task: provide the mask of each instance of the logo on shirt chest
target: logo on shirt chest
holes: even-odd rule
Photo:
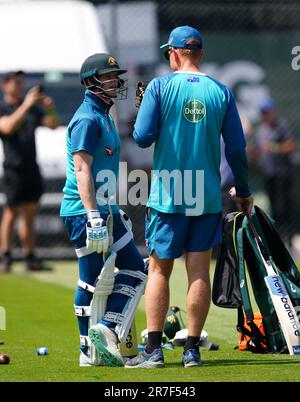
[[[183,112],[184,117],[190,122],[194,123],[198,123],[200,121],[205,117],[206,111],[205,105],[200,101],[196,99],[191,99],[193,100],[190,100],[184,105]]]

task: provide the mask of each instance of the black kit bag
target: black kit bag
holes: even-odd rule
[[[242,304],[242,299],[239,282],[238,260],[235,235],[237,231],[241,226],[243,219],[243,214],[238,212],[233,212],[226,215],[223,220],[222,229],[222,242],[219,249],[213,283],[212,298],[213,303],[217,306],[227,308],[239,308]]]

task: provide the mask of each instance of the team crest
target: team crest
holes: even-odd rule
[[[115,58],[111,56],[110,56],[108,60],[108,64],[111,66],[118,66],[118,64]]]

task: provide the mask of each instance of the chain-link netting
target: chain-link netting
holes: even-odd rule
[[[294,251],[299,250],[300,215],[298,209],[300,194],[297,190],[299,186],[299,159],[300,155],[297,144],[300,138],[300,120],[298,111],[300,72],[299,58],[295,59],[300,51],[300,23],[297,17],[300,10],[300,4],[296,2],[263,1],[255,2],[248,1],[243,2],[219,1],[206,2],[198,1],[183,2],[179,1],[166,2],[157,2],[157,13],[160,44],[167,42],[170,31],[178,25],[191,25],[200,30],[204,39],[204,58],[201,70],[231,87],[235,96],[248,144],[248,152],[251,188],[256,202],[276,219],[282,234],[288,245],[294,247]],[[261,155],[259,132],[264,117],[259,105],[261,101],[270,96],[275,101],[277,117],[287,124],[274,131],[275,139],[273,161],[269,167]],[[284,142],[284,137],[292,134],[295,138],[296,148],[285,153],[284,145],[278,154],[277,144]],[[159,64],[154,66],[154,75],[169,71],[167,63],[160,53]],[[289,165],[291,159],[291,167],[282,166],[283,174],[269,171],[274,163],[280,165]],[[225,199],[226,207],[231,209],[230,201]],[[131,216],[138,214],[138,210],[132,209]]]
[[[127,205],[126,194],[134,189],[136,183],[134,174],[129,174],[138,168],[150,174],[153,150],[139,150],[131,137],[134,122],[137,110],[135,106],[135,85],[140,80],[148,83],[153,77],[171,71],[159,49],[160,45],[167,42],[170,31],[178,25],[190,25],[200,30],[204,41],[204,59],[200,69],[230,87],[235,95],[248,143],[251,188],[257,204],[272,214],[275,200],[281,214],[280,221],[283,237],[300,253],[300,214],[298,208],[300,201],[300,156],[298,145],[294,150],[276,146],[282,142],[287,131],[294,135],[297,144],[300,140],[300,115],[298,111],[300,80],[300,4],[295,1],[221,1],[175,1],[158,2],[152,1],[133,2],[119,1],[94,1],[101,27],[110,52],[118,59],[120,65],[128,69],[129,91],[127,100],[118,102],[116,109],[122,145],[122,161],[126,161],[128,165],[122,165],[119,191],[122,207],[133,220],[136,243],[144,250],[144,205]],[[57,138],[57,148],[52,156],[42,133],[38,137],[38,151],[43,152],[39,159],[44,177],[45,191],[40,203],[41,207],[37,222],[37,238],[39,254],[48,258],[61,258],[75,255],[59,216],[59,208],[64,180],[64,142]],[[258,146],[258,134],[263,118],[258,102],[270,95],[275,103],[278,116],[285,121],[288,128],[276,130],[278,138],[273,149],[277,156],[279,165],[281,156],[292,160],[292,166],[280,184],[268,180],[259,157]],[[55,99],[62,126],[67,124],[82,98],[83,92],[76,74],[65,74],[62,80],[47,80],[46,76],[29,75],[29,85],[41,81],[47,92]],[[15,247],[21,244],[16,240]],[[278,185],[281,191],[277,192]]]

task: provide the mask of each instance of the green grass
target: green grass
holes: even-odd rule
[[[300,359],[289,355],[256,355],[249,352],[240,352],[234,349],[237,343],[238,335],[235,329],[236,321],[236,311],[218,308],[212,305],[205,327],[209,334],[210,340],[221,345],[219,351],[200,350],[205,364],[202,368],[185,369],[180,366],[182,348],[176,348],[172,351],[165,351],[166,368],[162,370],[127,370],[123,368],[94,367],[90,368],[78,368],[78,340],[77,325],[73,310],[73,289],[77,279],[76,263],[70,262],[53,263],[55,271],[51,273],[24,274],[21,265],[14,267],[13,274],[0,276],[0,306],[5,307],[7,315],[7,331],[0,331],[0,338],[6,343],[0,346],[0,353],[7,353],[11,359],[10,365],[0,365],[0,381],[70,381],[135,382],[144,381],[151,382],[166,381],[170,382],[219,381],[300,381]],[[171,304],[184,308],[184,302],[186,290],[186,277],[182,261],[177,261],[174,271],[171,286]],[[141,330],[146,327],[142,301],[136,317],[139,342]],[[49,356],[36,356],[36,347],[48,346]]]

